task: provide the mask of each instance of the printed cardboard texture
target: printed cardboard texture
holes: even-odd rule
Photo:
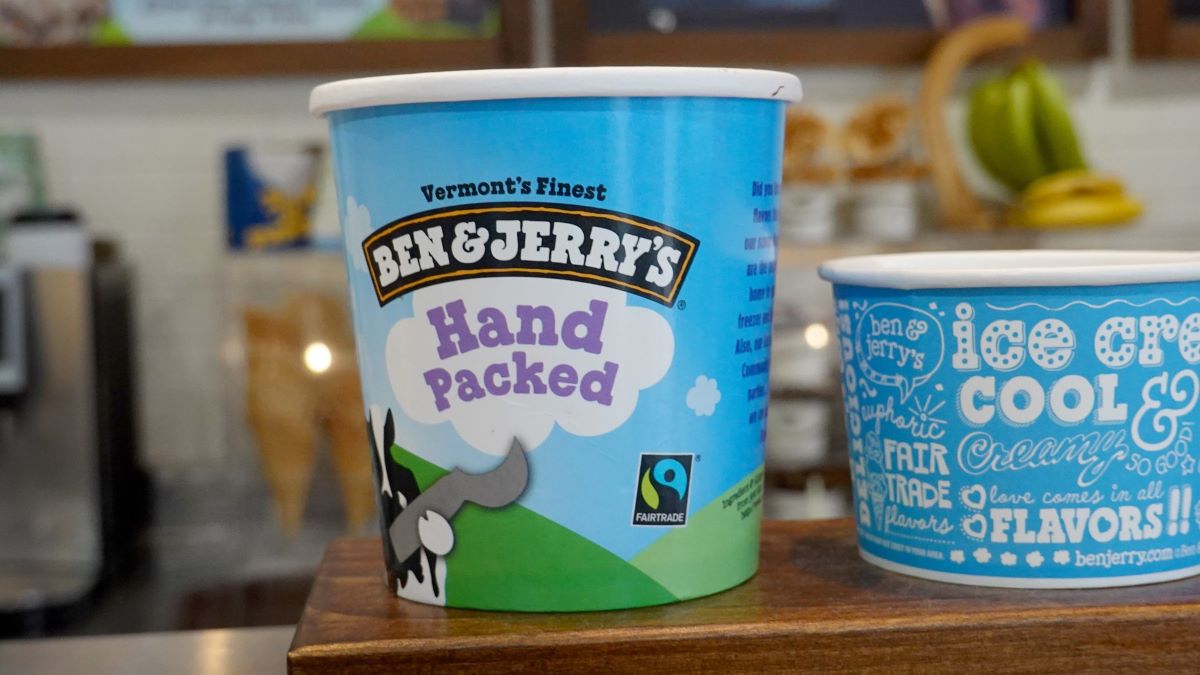
[[[394,593],[423,602],[484,609],[573,611],[661,604],[722,591],[752,576],[757,567],[782,125],[783,101],[724,98],[616,97],[408,104],[336,111],[329,115],[371,449],[379,482],[385,554]]]
[[[1200,300],[1195,282],[1090,287],[897,290],[834,285],[860,548],[869,559],[897,570],[957,582],[1023,586],[1087,586],[1153,582],[1200,572],[1200,478],[1197,473],[1196,427],[1200,392]]]

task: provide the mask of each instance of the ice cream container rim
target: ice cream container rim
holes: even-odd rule
[[[318,118],[335,111],[359,108],[403,104],[539,98],[613,97],[707,97],[761,99],[795,102],[801,98],[801,81],[793,74],[762,69],[640,66],[636,67],[572,67],[451,71],[382,76],[335,81],[315,87],[310,98],[310,112]]]
[[[820,278],[838,284],[905,290],[957,288],[1098,286],[1191,281],[1200,280],[1200,253],[1164,251],[1037,250],[1001,250],[995,251],[929,252],[874,255],[840,258],[822,264],[819,269]]]

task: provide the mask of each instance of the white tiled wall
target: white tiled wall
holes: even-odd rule
[[[224,232],[222,148],[234,142],[323,138],[324,127],[305,113],[307,93],[316,81],[275,79],[270,81],[64,83],[0,84],[0,129],[35,130],[40,140],[52,199],[78,206],[96,232],[116,238],[137,270],[139,361],[143,447],[149,464],[164,471],[223,460],[225,412],[221,399],[220,341],[223,333],[222,298]]]
[[[221,398],[220,344],[222,335],[223,227],[222,147],[234,142],[320,139],[325,130],[305,113],[307,93],[316,80],[272,80],[0,84],[0,129],[33,129],[41,137],[52,196],[81,208],[97,232],[118,238],[139,272],[138,325],[145,456],[151,466],[161,471],[224,462],[225,410]],[[1076,111],[1096,164],[1119,173],[1148,204],[1147,218],[1133,229],[1043,237],[1043,245],[1200,248],[1200,220],[1194,214],[1200,202],[1200,69],[1197,65],[1149,66],[1129,64],[1119,49],[1116,59],[1060,69],[1076,102]],[[838,117],[860,99],[885,88],[914,93],[918,79],[915,69],[802,69],[808,101]]]

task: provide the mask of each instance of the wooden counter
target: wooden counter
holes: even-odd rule
[[[924,581],[889,573],[862,562],[856,553],[852,520],[765,523],[760,575],[736,589],[700,600],[647,609],[575,614],[521,614],[439,609],[389,597],[384,587],[380,544],[375,540],[337,540],[329,546],[288,655],[289,673],[322,673],[503,672],[603,672],[680,673],[818,669],[956,671],[981,668],[1041,672],[1080,670],[1186,671],[1200,669],[1200,577],[1172,583],[1120,589],[1075,591],[1021,591],[977,588]]]

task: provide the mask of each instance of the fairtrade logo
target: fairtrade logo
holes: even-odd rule
[[[639,464],[638,481],[635,497],[633,525],[681,526],[686,524],[692,461],[692,455],[669,455],[641,454]]]

